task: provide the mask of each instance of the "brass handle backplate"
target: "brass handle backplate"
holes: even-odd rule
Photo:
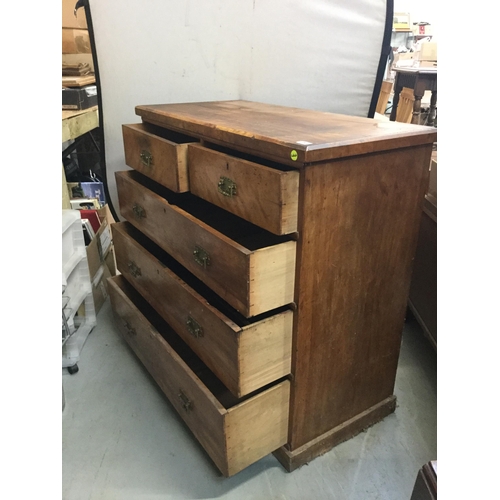
[[[152,154],[148,151],[146,150],[142,150],[140,154],[140,158],[143,165],[147,167],[150,167],[153,163],[153,158]]]
[[[189,315],[186,324],[187,328],[190,334],[196,338],[204,337],[203,336],[203,328],[190,316]]]
[[[221,176],[219,181],[218,184],[218,192],[224,195],[224,196],[231,197],[236,195],[237,193],[237,186],[235,182],[227,177]]]
[[[198,246],[195,246],[193,253],[194,258],[197,263],[201,266],[205,268],[210,265],[210,256],[207,251],[205,251],[202,247]]]
[[[144,218],[146,217],[146,213],[145,209],[141,206],[137,204],[134,204],[132,208],[132,210],[136,217],[140,218]]]
[[[140,268],[132,261],[131,261],[128,263],[128,267],[131,274],[135,277],[142,276],[142,273]]]
[[[189,399],[183,392],[182,390],[179,390],[179,392],[178,396],[181,401],[182,405],[186,412],[193,409],[193,405],[191,401]]]

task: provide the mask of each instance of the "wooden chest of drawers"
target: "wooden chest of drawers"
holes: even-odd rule
[[[394,385],[421,208],[428,179],[428,168],[436,131],[432,128],[242,101],[137,106],[142,123],[122,126],[128,170],[116,174],[121,216],[127,220],[112,226],[118,267],[122,275],[110,279],[110,297],[120,331],[224,475],[233,475],[272,451],[289,472],[383,418],[395,409]]]

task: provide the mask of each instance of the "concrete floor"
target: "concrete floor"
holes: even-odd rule
[[[409,500],[418,470],[424,463],[437,458],[436,430],[437,422],[436,355],[413,318],[406,320],[395,390],[398,401],[396,412],[374,426],[292,473],[287,473],[271,454],[229,479],[222,477],[209,458],[113,326],[109,299],[98,314],[98,324],[83,347],[78,374],[70,375],[63,369],[63,382],[66,404],[62,417],[62,499],[67,500],[231,499],[246,500],[306,500],[325,499],[348,500]]]

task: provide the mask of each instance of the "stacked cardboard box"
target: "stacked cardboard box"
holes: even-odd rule
[[[64,65],[87,64],[90,66],[92,73],[94,70],[89,33],[84,8],[79,8],[76,12],[76,16],[74,10],[76,0],[62,0],[62,61]]]
[[[94,302],[96,313],[100,310],[108,295],[107,290],[107,278],[117,274],[115,253],[112,239],[111,226],[115,221],[108,206],[106,204],[102,209],[98,209],[97,212],[100,222],[100,226],[94,237],[90,243],[86,248],[89,271],[91,278]]]

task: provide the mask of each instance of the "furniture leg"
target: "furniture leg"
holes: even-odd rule
[[[393,99],[392,108],[390,116],[390,121],[394,121],[396,120],[397,108],[399,102],[400,94],[402,90],[402,87],[399,82],[399,75],[396,75],[394,86],[394,94]]]
[[[420,113],[421,107],[421,101],[423,96],[425,92],[425,83],[417,80],[414,90],[414,96],[415,98],[413,108],[413,114],[411,124],[419,124]]]
[[[435,122],[436,114],[437,92],[437,90],[433,90],[431,96],[430,106],[428,124],[430,126],[434,126]]]

